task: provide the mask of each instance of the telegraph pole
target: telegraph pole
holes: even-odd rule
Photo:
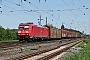
[[[44,19],[41,19],[41,16],[42,15],[38,16],[40,17],[40,19],[38,19],[38,22],[41,27],[41,20],[42,20]]]
[[[47,25],[47,16],[46,18],[46,27]]]

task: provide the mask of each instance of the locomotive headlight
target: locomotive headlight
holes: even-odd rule
[[[19,33],[18,35],[20,35]]]
[[[21,31],[18,31],[18,33],[21,33]]]
[[[26,35],[28,35],[27,33]]]
[[[26,33],[29,33],[27,30]]]

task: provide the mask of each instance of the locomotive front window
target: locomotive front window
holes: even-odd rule
[[[19,26],[20,29],[28,29],[30,27],[28,26]]]
[[[24,26],[24,28],[28,29],[30,27],[28,26]]]
[[[20,29],[24,29],[24,26],[19,26]]]

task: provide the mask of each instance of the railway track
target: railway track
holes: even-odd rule
[[[55,41],[57,40],[54,41],[48,41],[34,42],[28,42],[30,43],[26,42],[22,43],[21,42],[13,43],[12,42],[8,43],[1,43],[0,48],[0,59],[4,60],[9,59],[13,57],[13,58],[19,56],[20,56],[24,54],[29,52],[27,51],[32,52],[44,49],[44,48],[56,45],[57,43],[58,45],[58,42],[62,41],[60,40]],[[65,41],[64,39],[63,42]],[[66,40],[68,40],[67,38]],[[41,46],[42,46],[42,47],[41,48]]]
[[[58,50],[54,52],[46,55],[46,56],[41,57],[36,60],[48,60],[56,56],[61,54],[62,53],[66,51],[75,45],[81,42],[82,41],[79,41],[71,44],[70,44],[67,46],[62,47],[57,49]]]
[[[9,60],[18,60],[21,59],[21,60],[29,57],[32,57],[49,51],[60,48],[61,46],[67,45],[67,44],[70,44],[70,43],[77,42],[77,40],[74,40],[66,43],[64,42],[64,43],[58,43],[58,44],[55,44],[53,45],[53,44],[47,47],[44,47],[45,48],[39,49],[34,51],[34,50],[32,51],[31,50],[26,53],[23,54],[21,55],[13,58],[10,58]],[[65,48],[64,49],[60,50],[62,52],[66,50],[73,46],[72,46]],[[51,58],[53,57],[53,54],[50,54]],[[41,57],[40,60],[44,60]],[[57,53],[54,54],[55,56]],[[80,43],[78,42],[78,43]],[[76,45],[74,44],[74,45]],[[79,40],[80,41],[80,40]],[[82,41],[82,40],[81,40]],[[77,43],[76,43],[77,44]],[[48,45],[48,44],[47,44]],[[47,55],[48,56],[48,55]],[[46,57],[46,56],[45,56]],[[43,57],[44,58],[44,57]],[[39,60],[39,59],[38,60]]]
[[[57,41],[55,40],[53,41],[47,41],[35,42],[3,42],[1,43],[0,41],[0,49],[7,49],[9,47],[20,46],[25,45],[29,45],[27,44],[31,45],[40,44],[51,43],[58,42],[58,39]],[[62,39],[62,42],[70,40],[68,39]],[[59,41],[60,41],[60,40],[59,39]]]
[[[3,42],[1,43],[0,44],[0,48],[4,48],[16,46],[21,44],[21,42]]]

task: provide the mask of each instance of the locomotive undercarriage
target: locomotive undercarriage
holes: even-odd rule
[[[31,37],[26,35],[27,36],[18,36],[17,40],[18,39],[20,41],[28,41],[26,42],[35,41],[40,41],[48,39],[48,37],[41,37],[41,36],[39,37],[35,36]]]

